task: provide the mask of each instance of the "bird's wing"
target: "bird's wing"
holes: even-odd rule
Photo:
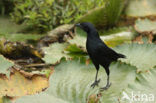
[[[117,53],[112,49],[108,47],[104,44],[103,43],[99,43],[97,46],[97,55],[98,55],[102,57],[107,58],[111,60],[116,60],[118,57],[118,53]]]

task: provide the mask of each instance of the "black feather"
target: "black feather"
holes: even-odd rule
[[[110,63],[114,61],[117,61],[118,58],[125,58],[126,56],[122,54],[120,54],[116,52],[112,49],[110,48],[101,40],[99,35],[97,31],[94,26],[90,23],[86,23],[88,22],[84,23],[80,23],[75,26],[77,26],[81,28],[87,33],[87,37],[86,48],[89,55],[92,61],[96,68],[97,72],[96,76],[95,81],[92,86],[94,87],[94,86],[98,84],[99,81],[97,81],[97,76],[99,68],[99,65],[103,66],[106,71],[106,72],[108,76],[106,88],[107,87],[111,86],[109,84],[109,72],[110,74],[109,67]]]

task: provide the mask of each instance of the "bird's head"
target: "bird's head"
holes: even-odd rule
[[[93,24],[92,24],[88,22],[85,22],[81,23],[75,24],[76,27],[80,27],[82,29],[86,32],[88,33],[95,30],[96,32],[96,30]]]

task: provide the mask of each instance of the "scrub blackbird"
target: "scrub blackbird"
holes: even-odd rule
[[[110,75],[109,67],[110,63],[114,61],[117,61],[118,58],[125,58],[126,56],[122,54],[120,54],[116,52],[110,48],[101,40],[99,35],[98,32],[93,25],[94,24],[92,24],[88,22],[83,22],[85,23],[79,23],[75,25],[75,26],[79,27],[84,30],[87,34],[87,38],[86,47],[88,53],[97,71],[96,73],[95,80],[93,84],[90,86],[93,87],[98,86],[99,81],[100,83],[100,78],[98,81],[97,78],[99,69],[99,65],[103,66],[104,70],[105,69],[107,76],[107,83],[105,87],[99,89],[103,90],[107,90],[110,87],[111,83],[109,83],[109,73]]]

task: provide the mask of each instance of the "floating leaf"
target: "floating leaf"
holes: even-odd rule
[[[140,17],[151,16],[155,16],[156,14],[156,8],[155,4],[156,6],[156,1],[154,0],[130,0],[130,2],[126,10],[126,15],[132,17]]]
[[[86,66],[85,64],[82,64],[78,61],[66,61],[68,62],[63,62],[57,66],[56,67],[55,69],[56,71],[53,76],[50,80],[51,85],[46,92],[57,97],[73,103],[86,103],[86,98],[93,94],[97,94],[99,92],[99,88],[96,87],[95,89],[91,88],[90,87],[90,86],[93,82],[95,78],[95,76],[96,70],[94,66],[90,64],[91,65]],[[135,78],[135,72],[132,70],[136,70],[132,67],[127,65],[123,65],[118,63],[116,64],[112,64],[110,68],[111,72],[111,80],[112,85],[109,90],[105,93],[104,93],[102,98],[105,98],[104,102],[108,100],[112,100],[112,98],[116,98],[116,100],[122,89],[126,88],[130,82],[132,82]],[[101,82],[99,85],[99,87],[103,87],[105,85],[106,81],[106,74],[104,69],[102,68],[100,68],[100,70],[98,78],[101,78]],[[114,91],[113,93],[111,92]],[[123,77],[124,75],[124,79]]]
[[[108,32],[102,32],[100,31],[101,36],[100,37],[109,47],[113,47],[120,44],[128,42],[132,42],[130,41],[134,38],[135,34],[136,33],[133,33],[131,29],[122,29],[122,30],[120,29],[118,33],[117,30],[118,29],[113,29],[115,30],[114,33],[112,29],[112,31],[110,31],[109,35],[104,35],[107,34],[108,34],[109,30]],[[76,45],[77,47],[78,48],[82,50],[82,51],[86,51],[86,39],[87,39],[86,35],[87,35],[84,31],[79,28],[76,29],[76,34],[73,39],[68,40],[68,42],[72,45]]]
[[[131,31],[132,29],[132,27],[116,27],[106,30],[101,30],[97,31],[99,32],[99,35],[104,36],[105,35],[109,35],[119,33],[125,31]]]
[[[41,92],[49,86],[48,77],[45,76],[40,74],[25,73],[18,70],[12,69],[13,72],[11,73],[10,78],[9,78],[4,77],[6,76],[0,75],[0,97],[7,96],[13,97],[17,97],[26,95],[30,95],[35,94],[39,92]]]
[[[77,58],[84,57],[88,57],[88,55],[84,49],[82,48],[77,47],[77,45],[75,44],[71,45],[69,45],[65,50],[67,51],[69,56],[71,56],[71,58]]]
[[[10,72],[9,68],[14,65],[14,63],[8,60],[4,57],[1,55],[0,56],[0,74],[5,74],[8,78],[10,76]]]
[[[99,87],[102,87],[105,85],[106,81],[106,74],[104,69],[102,68],[100,68],[99,74],[98,78],[101,78],[101,81],[98,87],[94,88],[94,89],[89,87],[93,82],[95,78],[95,76],[96,70],[94,66],[90,64],[91,65],[86,66],[85,64],[81,63],[80,64],[80,60],[74,60],[70,61],[63,61],[59,64],[57,65],[55,69],[55,73],[53,75],[50,79],[50,84],[51,86],[43,93],[46,93],[46,95],[42,97],[47,99],[55,97],[55,98],[60,99],[64,101],[67,101],[67,103],[87,103],[87,98],[91,95],[95,95],[100,92],[99,89]],[[125,64],[115,63],[110,66],[111,74],[110,75],[112,86],[106,91],[102,92],[102,96],[100,100],[101,102],[102,103],[115,103],[117,100],[118,102],[118,97],[121,96],[121,92],[125,89],[129,87],[127,86],[134,81],[136,76],[135,69],[136,68]],[[28,97],[24,97],[16,101],[18,101],[17,103],[21,103],[19,101],[26,100],[26,99],[29,100],[28,102],[34,101],[35,98],[30,96]],[[45,99],[45,103],[47,103],[54,102],[49,99],[51,101],[47,102]],[[44,100],[37,99],[39,103]],[[37,102],[33,102],[31,103],[35,103]],[[42,96],[43,94],[39,95]],[[55,102],[56,99],[54,99]]]
[[[65,53],[64,49],[65,51],[65,48],[69,45],[65,43],[59,44],[61,43],[55,43],[53,44],[48,47],[44,47],[43,50],[45,54],[44,58],[41,58],[47,63],[55,64],[58,63],[61,59],[61,58],[65,57],[66,58],[70,57]]]
[[[75,45],[80,48],[84,50],[85,50],[86,46],[86,39],[87,35],[82,29],[78,28],[77,27],[76,32],[74,38],[67,41],[72,45]]]
[[[76,44],[72,44],[74,45],[69,45],[66,49],[66,51],[69,51],[73,53],[78,53],[85,52],[80,48],[78,48]]]
[[[136,100],[139,102],[146,101],[150,103],[154,103],[156,102],[155,98],[156,92],[155,84],[156,86],[156,68],[153,69],[148,71],[147,72],[138,74],[136,79],[135,82],[130,85],[130,88],[129,88],[125,91],[132,101],[133,98],[133,101]],[[134,96],[132,99],[132,95]],[[125,101],[124,99],[123,101]]]
[[[135,28],[137,32],[142,33],[144,33],[151,34],[149,33],[156,34],[156,21],[152,21],[148,19],[143,19],[145,20],[138,19],[135,24]]]
[[[122,31],[118,33],[113,34],[105,36],[100,36],[103,41],[110,47],[114,47],[120,44],[131,42],[132,38],[133,39],[135,35],[135,33],[130,32],[132,31],[126,30],[128,31]]]
[[[120,46],[116,48],[114,48],[116,51],[125,55],[126,55],[126,58],[128,59],[121,59],[121,61],[131,65],[134,66],[136,66],[139,72],[140,71],[145,71],[151,69],[155,66],[156,66],[156,45],[152,44],[138,44],[132,43],[134,44],[125,44]]]
[[[44,93],[39,93],[41,94],[37,94],[32,96],[26,96],[19,99],[14,103],[70,103],[60,99],[48,94]]]

